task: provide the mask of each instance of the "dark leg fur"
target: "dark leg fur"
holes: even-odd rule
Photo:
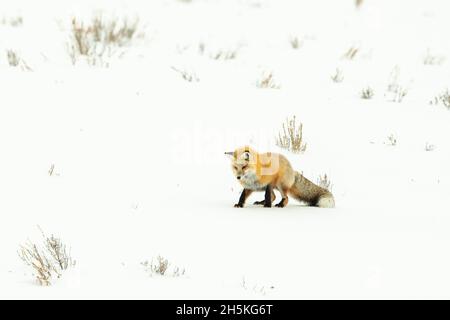
[[[254,205],[264,205],[266,201],[265,199],[261,201],[258,201],[254,202]],[[275,192],[272,189],[271,201],[273,202],[276,198]]]
[[[234,205],[234,207],[241,208],[244,206],[245,202],[248,197],[252,192],[252,190],[246,189],[245,188],[242,192],[238,203]]]
[[[281,208],[286,206],[288,202],[288,198],[286,197],[284,197],[279,203],[274,206],[278,207],[282,207]]]
[[[269,184],[266,188],[265,193],[265,200],[264,207],[271,207],[272,203],[272,199],[273,187],[270,185]]]

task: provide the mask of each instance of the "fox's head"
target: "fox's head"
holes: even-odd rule
[[[235,176],[239,180],[244,180],[250,175],[255,175],[256,173],[257,152],[249,147],[245,146],[237,149],[232,152],[225,152],[231,159],[232,170]]]

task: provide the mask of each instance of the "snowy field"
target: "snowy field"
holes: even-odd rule
[[[0,4],[0,213],[0,298],[90,298],[189,299],[438,298],[450,298],[450,112],[444,92],[450,85],[449,1],[365,0],[358,7],[353,0],[328,1],[270,0],[127,0],[120,1],[2,0]],[[263,198],[262,193],[252,195],[245,208],[233,209],[241,190],[223,153],[247,144],[261,151],[279,151],[288,157],[295,169],[314,182],[324,173],[331,179],[336,209],[309,208],[292,199],[286,208],[262,208],[250,204]],[[77,264],[47,287],[38,285],[32,270],[18,257],[19,246],[28,240],[40,242],[39,228],[64,240]],[[107,21],[136,21],[136,32],[129,41],[104,52],[96,49],[88,55],[74,53],[73,19],[85,27],[99,14]],[[294,116],[303,123],[304,154],[295,154],[277,147],[275,139],[286,118]],[[160,255],[185,272],[178,277],[153,275],[144,264]],[[259,85],[269,74],[273,75],[267,89]]]

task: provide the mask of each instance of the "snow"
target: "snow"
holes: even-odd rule
[[[449,236],[450,144],[450,111],[440,104],[431,106],[430,101],[450,86],[450,47],[446,33],[450,26],[447,1],[367,1],[357,10],[353,1],[209,0],[101,1],[2,1],[0,8],[4,18],[23,16],[23,25],[14,27],[0,22],[0,147],[0,187],[2,220],[0,224],[0,298],[88,298],[193,299],[228,298],[285,299],[318,298],[449,298],[450,274]],[[241,190],[231,171],[229,160],[223,153],[248,143],[259,150],[283,152],[297,170],[313,181],[325,172],[331,179],[337,207],[329,210],[303,206],[292,199],[287,208],[263,208],[250,205],[264,196],[256,192],[242,209],[233,208]],[[108,67],[89,66],[81,61],[73,66],[67,51],[71,16],[88,18],[99,10],[106,15],[138,17],[146,36],[121,49],[124,55],[111,57]],[[18,257],[17,250],[28,238],[39,239],[36,225],[64,239],[78,264],[50,287],[37,286],[31,272]],[[294,115],[302,122],[307,151],[299,156],[278,148],[274,139],[285,118]],[[186,275],[178,278],[150,276],[140,263],[160,255],[186,270]],[[409,91],[401,103],[393,102],[385,94],[393,71],[398,73],[398,83]],[[5,56],[8,49],[16,50],[32,71],[10,67]],[[255,84],[264,72],[272,72],[281,89],[260,89]],[[426,65],[422,62],[426,52],[447,58],[441,65]],[[236,59],[216,60],[209,57],[221,51],[236,50]],[[200,81],[188,83],[171,67],[195,73]],[[369,85],[375,92],[373,99],[363,101],[358,94]],[[353,60],[342,58],[351,45],[360,49]],[[344,77],[342,83],[334,83],[330,76],[340,67]],[[303,44],[295,51],[288,40],[296,35]],[[391,134],[398,142],[392,147],[387,140]],[[431,152],[424,149],[427,143],[436,146]],[[199,53],[199,43],[204,43],[204,54]]]

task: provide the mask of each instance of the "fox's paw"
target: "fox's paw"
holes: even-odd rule
[[[236,208],[243,208],[243,204],[240,204],[238,203],[233,206]]]
[[[254,205],[264,205],[265,204],[265,200],[261,200],[263,201],[256,201],[255,200]]]
[[[264,204],[264,207],[269,208],[271,207],[271,204]]]
[[[274,206],[281,208],[285,207],[288,203],[288,198],[284,197],[286,198],[282,198],[282,200],[277,204]]]

